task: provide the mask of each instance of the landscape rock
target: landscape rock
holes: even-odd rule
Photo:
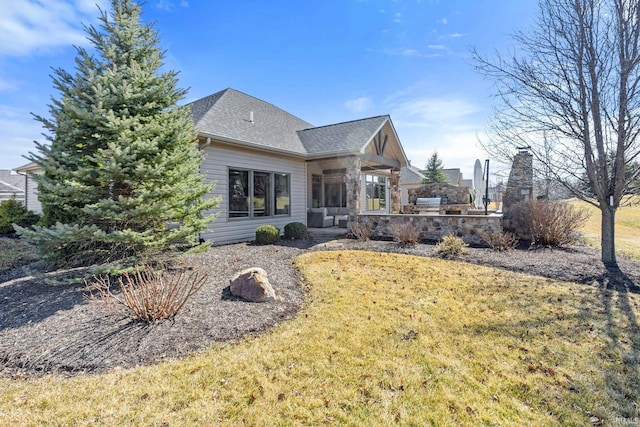
[[[230,291],[232,295],[239,297],[252,302],[261,302],[272,301],[276,299],[275,292],[268,279],[267,273],[264,269],[257,267],[251,267],[237,273],[230,281]]]

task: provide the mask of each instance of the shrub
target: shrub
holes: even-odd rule
[[[36,224],[40,218],[40,216],[31,211],[27,210],[23,204],[15,200],[6,200],[0,204],[0,234],[11,234],[16,232],[12,224],[16,224],[22,227],[28,227]]]
[[[307,228],[305,224],[298,222],[293,222],[285,225],[284,230],[284,234],[285,238],[290,239],[304,239],[307,235]]]
[[[467,249],[468,245],[461,238],[457,237],[452,234],[443,237],[441,241],[437,245],[436,249],[437,253],[443,256],[454,256],[462,254],[466,254],[468,251]]]
[[[514,233],[508,232],[496,233],[498,232],[481,232],[480,236],[491,249],[495,251],[508,251],[514,249],[517,245],[519,241]]]
[[[517,229],[522,229],[531,239],[531,244],[552,247],[565,246],[576,242],[580,238],[579,230],[585,223],[590,216],[586,209],[574,207],[567,203],[560,201],[538,200],[531,200],[517,203],[509,214]]]
[[[97,303],[101,302],[114,312],[146,322],[151,323],[172,317],[182,308],[188,299],[204,285],[207,276],[196,271],[186,275],[184,271],[177,274],[170,274],[165,271],[157,272],[150,266],[136,267],[135,273],[125,273],[119,277],[117,281],[120,291],[119,296],[112,292],[111,276],[94,277],[94,281],[87,287],[98,292],[98,296],[90,295],[89,300]]]
[[[256,230],[256,240],[255,240],[257,244],[272,244],[278,241],[279,239],[280,230],[276,227],[272,225],[261,225]]]
[[[415,225],[408,222],[401,222],[399,223],[395,223],[390,226],[390,231],[392,235],[394,240],[401,246],[414,246],[418,241],[420,237],[420,231]]]
[[[351,223],[351,230],[350,232],[351,236],[359,241],[365,241],[370,239],[372,231],[371,227],[363,223],[357,222]]]

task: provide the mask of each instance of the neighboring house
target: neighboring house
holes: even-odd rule
[[[326,208],[326,214],[334,217],[337,226],[339,216],[344,225],[345,216],[369,212],[386,213],[400,212],[400,171],[408,162],[390,117],[386,115],[317,127],[271,104],[230,88],[198,100],[189,104],[198,134],[198,143],[205,156],[201,169],[206,181],[217,183],[210,196],[220,198],[220,204],[212,211],[219,215],[200,236],[219,244],[255,240],[255,229],[262,224],[271,224],[283,229],[286,224],[294,221],[307,224],[308,209]],[[41,213],[34,179],[29,178],[27,188],[27,208]],[[15,170],[21,173],[42,173],[37,166],[31,163]]]
[[[426,178],[420,169],[417,168],[410,165],[402,168],[400,176],[401,200],[402,207],[409,204],[409,200],[408,193],[409,189],[413,189],[420,188]]]
[[[35,174],[42,173],[41,167],[32,162],[29,163],[13,170],[20,175],[25,187],[24,202],[27,209],[36,213],[42,214],[42,208],[38,196],[37,183],[30,174]]]
[[[15,200],[24,203],[25,191],[25,177],[10,170],[0,170],[0,203],[7,200]]]
[[[446,175],[448,179],[448,183],[449,183],[456,186],[461,186],[462,184],[463,179],[461,171],[459,168],[450,168],[448,169],[443,169],[444,174]]]

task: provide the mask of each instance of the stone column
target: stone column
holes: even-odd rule
[[[401,201],[400,176],[400,172],[392,169],[390,179],[390,200],[391,208],[390,213],[395,214],[400,213],[402,208]]]
[[[361,180],[361,159],[356,156],[351,156],[346,158],[346,173],[345,177],[346,181],[346,190],[347,194],[346,201],[349,217],[348,226],[350,229],[351,223],[355,221],[355,217],[360,211],[360,202]]]
[[[515,155],[509,177],[505,194],[503,200],[503,213],[507,213],[512,206],[521,201],[533,199],[533,156],[527,151],[521,151]]]

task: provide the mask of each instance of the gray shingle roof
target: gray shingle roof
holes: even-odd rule
[[[317,127],[271,104],[236,90],[229,88],[193,102],[189,105],[194,123],[200,133],[213,137],[218,137],[298,154],[311,155],[361,150],[371,139],[379,128],[389,119],[388,115]],[[251,120],[251,113],[253,113],[253,124]]]
[[[301,130],[298,134],[308,154],[319,154],[348,151],[352,152],[361,150],[389,118],[388,114],[364,119]]]
[[[305,154],[306,150],[295,131],[311,127],[312,125],[271,104],[233,89],[229,88],[193,102],[190,106],[194,123],[199,132],[216,137],[220,137],[280,150],[301,154]],[[253,113],[253,122],[251,122],[251,113]]]
[[[410,184],[421,183],[425,177],[423,173],[418,169],[412,166],[408,166],[406,167],[402,167],[400,173],[400,184]]]
[[[0,172],[0,182],[15,188],[20,191],[24,191],[25,182],[25,178],[23,175],[19,175],[14,173],[12,175],[11,170],[6,170],[2,169]]]
[[[24,192],[24,190],[3,181],[0,181],[0,193],[19,194],[25,193]]]

